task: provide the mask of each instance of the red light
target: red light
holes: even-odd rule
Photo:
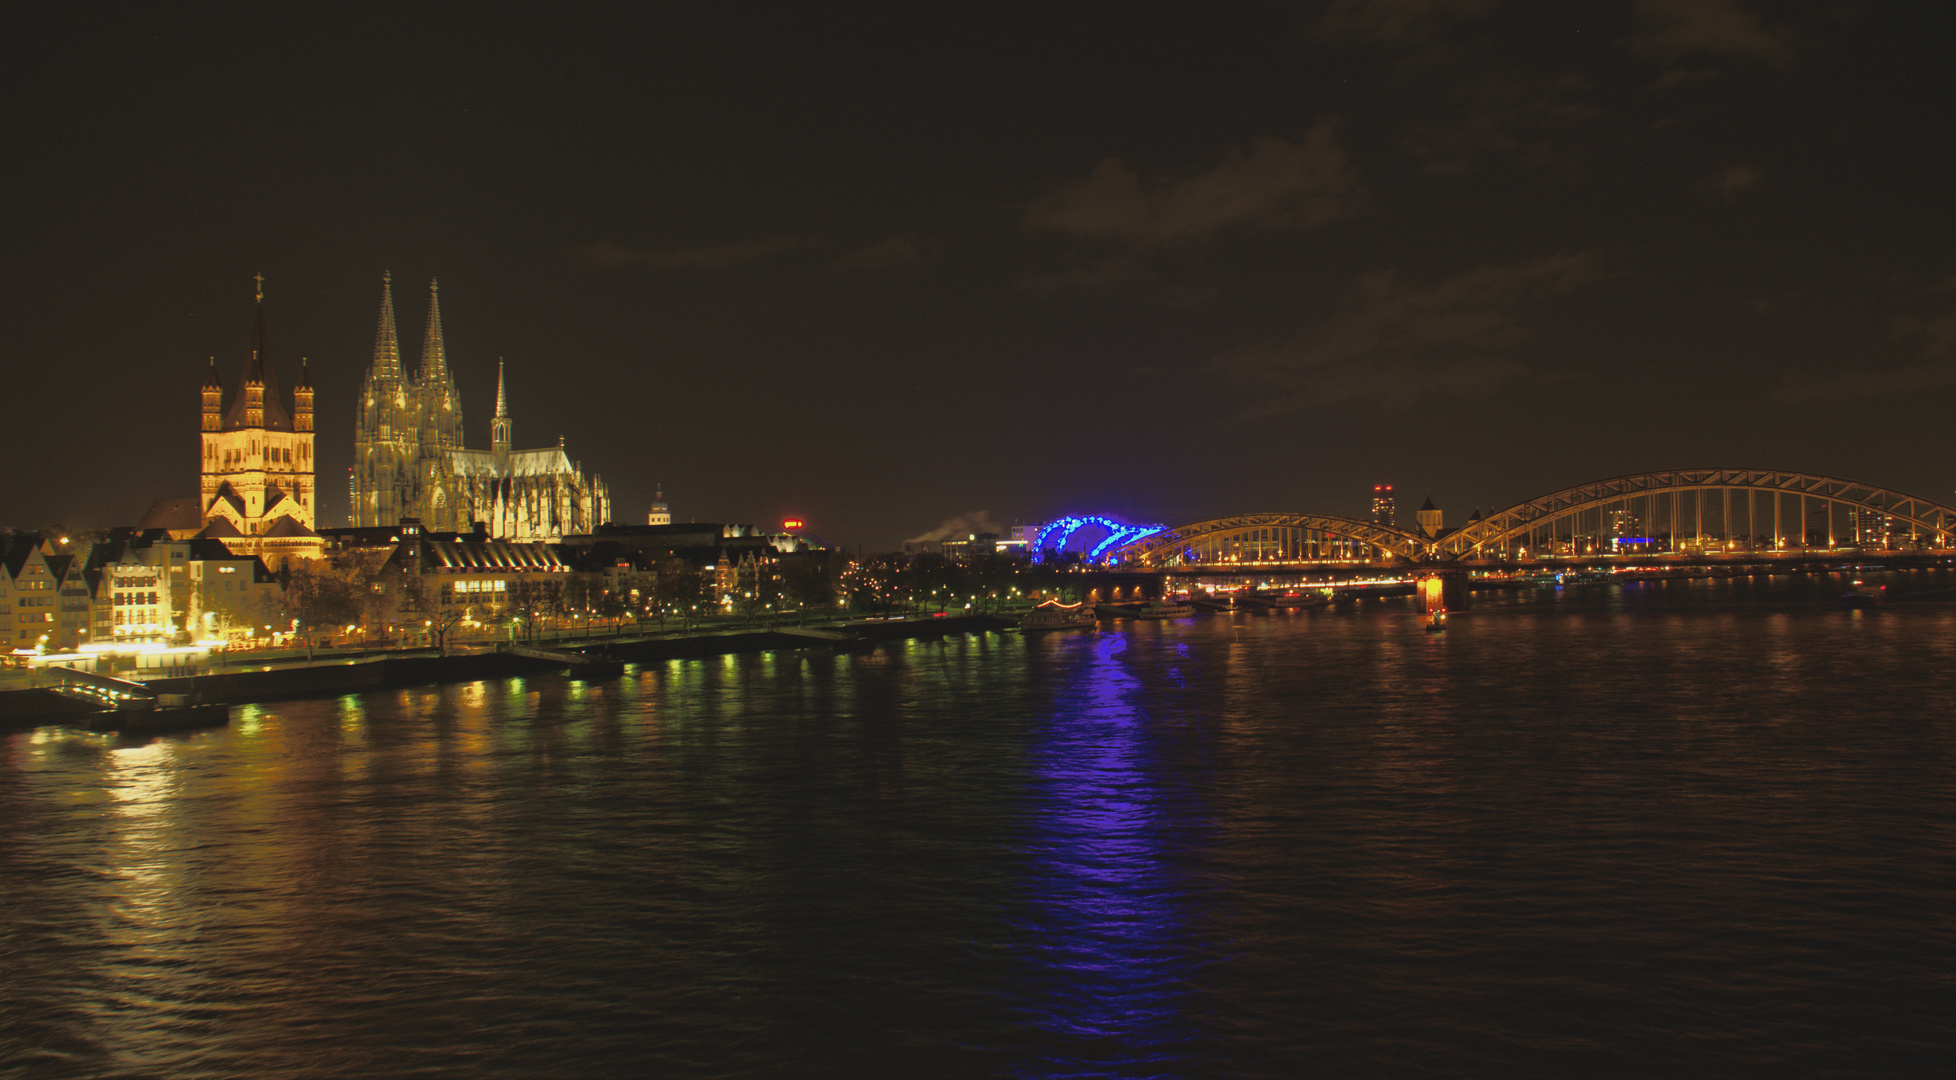
[[[797,518],[788,518],[783,521],[783,527],[787,530],[798,530],[805,527],[805,520]]]

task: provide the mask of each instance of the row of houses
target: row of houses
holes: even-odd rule
[[[725,524],[609,526],[558,543],[495,541],[480,527],[469,533],[427,533],[411,518],[397,526],[325,531],[326,559],[372,567],[349,586],[360,591],[357,619],[372,624],[413,624],[443,612],[485,622],[514,612],[558,612],[599,604],[644,612],[662,600],[698,612],[733,609],[745,602],[780,597],[785,579],[816,581],[800,598],[816,604],[828,552],[798,535]],[[0,575],[0,609],[7,613],[0,653],[66,652],[86,646],[134,646],[259,638],[289,631],[307,611],[290,574],[273,575],[259,557],[234,555],[217,537],[175,536],[163,529],[120,529],[83,551],[71,550],[66,538],[25,534],[0,537],[5,573]],[[368,626],[381,637],[392,636],[385,625]]]
[[[72,550],[66,538],[31,534],[0,535],[0,613],[0,652],[68,651],[87,645],[138,645],[245,636],[281,627],[284,613],[283,587],[257,557],[239,557],[215,539],[173,540],[161,529],[142,533],[124,529],[82,551]]]
[[[519,610],[563,611],[604,602],[614,609],[645,611],[666,602],[697,612],[734,609],[744,602],[780,597],[786,582],[834,580],[826,570],[830,551],[795,533],[771,533],[750,525],[707,523],[599,526],[593,533],[567,536],[555,543],[496,541],[481,530],[471,533],[425,533],[410,519],[397,528],[328,532],[326,536],[342,551],[383,541],[392,546],[376,591],[399,598],[391,607],[403,617],[444,612],[485,622]],[[819,583],[802,592],[803,602],[825,602]]]

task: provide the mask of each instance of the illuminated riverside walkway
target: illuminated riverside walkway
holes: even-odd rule
[[[1793,472],[1753,469],[1700,469],[1642,473],[1581,485],[1542,496],[1433,535],[1351,518],[1307,513],[1241,514],[1156,530],[1112,545],[1102,560],[1109,569],[1140,573],[1310,570],[1375,565],[1459,568],[1590,562],[1635,562],[1660,556],[1665,562],[1792,562],[1837,559],[1846,554],[1947,557],[1956,543],[1956,508],[1851,480]]]

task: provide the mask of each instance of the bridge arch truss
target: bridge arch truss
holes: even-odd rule
[[[1108,564],[1139,569],[1168,569],[1180,566],[1214,566],[1333,561],[1374,562],[1380,554],[1413,561],[1423,558],[1430,542],[1416,534],[1366,521],[1329,515],[1266,513],[1216,518],[1167,529],[1128,542],[1109,552]]]
[[[1450,560],[1506,558],[1525,553],[1539,556],[1605,554],[1624,551],[1625,541],[1663,552],[1785,552],[1850,545],[1883,549],[1948,549],[1956,532],[1956,509],[1893,490],[1834,477],[1765,469],[1688,469],[1636,474],[1581,485],[1535,498],[1474,522],[1432,543],[1428,558]]]

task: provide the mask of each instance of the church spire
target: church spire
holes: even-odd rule
[[[271,370],[263,300],[263,274],[255,275],[255,319],[240,389],[225,417],[225,427],[229,429],[262,427],[274,430],[292,431],[291,418],[279,397],[277,384]]]
[[[268,350],[263,304],[263,274],[255,274],[254,279],[256,284],[255,301],[255,319],[244,378],[245,382],[263,383],[265,379],[265,366]]]
[[[383,378],[398,378],[401,373],[401,362],[391,290],[391,272],[383,272],[383,293],[378,321],[372,367],[373,375]]]
[[[461,405],[454,378],[447,364],[438,297],[438,283],[431,280],[427,328],[420,371],[415,384],[420,433],[420,454],[422,458],[432,458],[447,450],[460,450],[463,446],[463,421]]]
[[[438,300],[438,282],[431,279],[428,321],[424,341],[420,377],[424,384],[436,378],[446,378],[446,364],[445,347]]]
[[[505,458],[511,449],[511,422],[507,412],[504,384],[503,361],[499,356],[496,412],[492,422],[492,451],[500,457]]]

